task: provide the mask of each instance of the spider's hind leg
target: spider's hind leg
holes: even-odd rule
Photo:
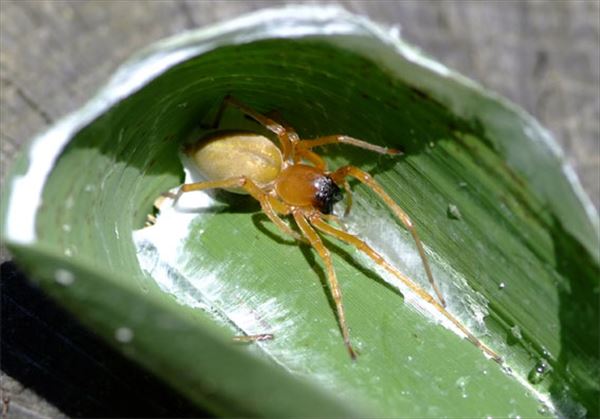
[[[226,95],[215,117],[215,125],[219,122],[226,107],[229,106],[236,108],[241,112],[253,119],[265,128],[276,135],[280,143],[284,160],[286,160],[294,153],[295,145],[299,140],[298,134],[290,126],[285,126],[270,118],[257,112],[251,108],[230,95]]]
[[[304,237],[293,231],[287,223],[281,219],[277,213],[289,214],[289,209],[287,205],[271,197],[250,179],[244,176],[220,180],[200,182],[185,184],[181,186],[175,198],[175,203],[182,194],[186,192],[210,189],[225,189],[238,187],[243,189],[260,203],[262,209],[265,214],[283,233],[292,236],[295,240],[304,241]]]

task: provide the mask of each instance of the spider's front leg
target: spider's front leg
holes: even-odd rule
[[[376,193],[388,206],[409,231],[414,240],[429,282],[436,294],[442,306],[446,308],[446,303],[439,288],[434,280],[429,263],[424,250],[422,243],[410,218],[406,213],[384,190],[372,177],[371,175],[356,167],[352,166],[343,166],[330,175],[336,184],[345,184],[347,176],[351,176],[357,179]]]
[[[356,138],[345,135],[332,135],[328,136],[324,136],[313,139],[302,140],[298,142],[297,147],[300,151],[301,149],[308,150],[315,147],[332,144],[345,144],[368,150],[381,154],[396,155],[403,154],[400,150],[378,146]]]
[[[491,357],[497,362],[501,362],[501,357],[490,348],[478,339],[456,318],[450,313],[430,295],[426,291],[416,284],[388,262],[365,242],[356,236],[334,227],[322,220],[319,214],[313,213],[309,219],[312,225],[321,231],[357,248],[368,256],[376,263],[398,278],[410,289],[422,299],[435,307],[435,309],[445,317],[465,335],[467,339]]]
[[[326,266],[330,291],[335,304],[339,323],[344,342],[351,357],[354,361],[356,358],[356,353],[351,344],[342,300],[341,288],[338,282],[329,251],[323,243],[320,237],[310,225],[301,211],[294,211],[293,216],[299,228],[322,259]]]
[[[400,150],[378,146],[356,138],[344,135],[331,135],[305,140],[301,140],[295,144],[295,157],[304,156],[315,155],[318,159],[323,160],[311,150],[316,147],[333,144],[345,144],[375,152],[380,154],[393,155],[399,155],[403,154]],[[348,182],[344,177],[339,184],[344,187],[346,194],[346,207],[344,216],[349,215],[352,205],[352,193]],[[323,161],[322,166],[315,165],[326,171],[326,167]]]

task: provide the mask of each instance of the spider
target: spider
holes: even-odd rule
[[[354,166],[348,165],[329,172],[325,161],[312,149],[331,144],[346,144],[382,154],[399,155],[400,151],[382,147],[345,135],[330,135],[308,140],[300,139],[295,130],[253,110],[228,94],[223,100],[215,118],[215,127],[227,106],[233,107],[260,124],[277,137],[280,147],[261,134],[244,131],[222,131],[184,147],[184,151],[194,162],[202,173],[211,180],[181,185],[176,199],[185,192],[212,189],[224,189],[232,192],[249,194],[260,203],[263,212],[283,233],[311,245],[322,259],[326,267],[328,281],[344,343],[352,359],[356,359],[356,352],[352,346],[342,300],[342,294],[333,265],[330,253],[317,231],[330,235],[357,248],[368,256],[377,264],[393,274],[421,298],[430,304],[465,334],[468,339],[494,359],[500,359],[495,353],[476,338],[456,319],[445,309],[446,303],[434,279],[421,242],[412,221],[406,213],[368,173]],[[412,235],[428,279],[439,301],[409,279],[360,238],[334,226],[326,221],[339,221],[332,213],[333,205],[342,200],[341,187],[347,192],[347,213],[352,203],[351,192],[347,177],[353,177],[368,187],[380,197]],[[301,234],[292,229],[280,216],[292,216]]]

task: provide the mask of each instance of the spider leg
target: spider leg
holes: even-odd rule
[[[418,286],[396,268],[385,260],[381,255],[374,250],[365,242],[356,236],[339,229],[325,222],[318,213],[310,217],[309,220],[314,227],[323,232],[354,246],[363,252],[379,265],[383,267],[399,279],[414,292],[425,301],[434,305],[439,305],[432,296]]]
[[[279,217],[277,213],[287,215],[290,213],[289,207],[285,204],[273,197],[265,194],[265,197],[259,201],[264,212],[269,218],[283,233],[291,236],[295,239],[301,242],[306,242],[305,237],[292,230],[288,224]]]
[[[341,290],[338,282],[329,251],[323,243],[321,239],[314,229],[310,225],[303,214],[298,211],[294,211],[293,216],[300,229],[312,246],[317,252],[324,262],[326,266],[330,291],[335,304],[339,323],[345,345],[352,359],[356,359],[356,354],[350,342],[349,332],[347,326],[342,300]]]
[[[215,129],[219,127],[225,110],[226,108],[229,104],[227,100],[227,95],[221,102],[218,109],[216,114],[215,115],[212,124],[208,127]]]
[[[220,119],[226,106],[231,106],[237,108],[243,113],[256,121],[268,130],[276,134],[281,145],[284,160],[288,160],[288,158],[292,157],[295,150],[294,144],[298,142],[299,138],[296,132],[290,127],[286,127],[270,118],[267,117],[253,110],[230,95],[227,95],[224,99],[217,113],[216,118]]]
[[[294,155],[294,163],[297,163],[304,159],[313,164],[317,168],[323,171],[327,171],[327,166],[324,160],[319,155],[312,151],[308,149],[297,149]]]
[[[346,193],[346,207],[344,213],[344,217],[346,217],[349,215],[353,202],[352,195],[352,191],[349,183],[347,179],[343,178],[343,187]]]
[[[331,178],[338,184],[344,181],[347,176],[354,177],[374,191],[388,206],[401,221],[411,234],[414,240],[427,276],[428,280],[435,292],[442,306],[445,307],[446,303],[433,277],[430,266],[420,239],[411,220],[404,210],[392,200],[392,199],[374,179],[369,174],[354,166],[345,166],[340,168],[331,174]]]
[[[421,298],[435,307],[438,312],[439,312],[458,328],[467,338],[470,341],[494,359],[495,361],[500,362],[501,358],[490,348],[481,342],[452,315],[429,294],[423,289],[389,263],[366,243],[358,237],[343,231],[332,226],[321,219],[320,214],[314,213],[309,219],[312,225],[321,231],[334,237],[355,247],[367,255],[376,263],[395,276],[416,294]]]
[[[263,334],[251,335],[243,335],[235,336],[231,339],[237,343],[247,343],[258,342],[268,340],[270,340],[274,338],[273,334],[267,333]]]
[[[402,154],[400,150],[382,147],[351,137],[344,135],[330,135],[307,140],[302,140],[298,142],[297,147],[299,149],[309,149],[315,147],[331,144],[346,144],[365,149],[378,153],[383,154],[395,155]]]
[[[184,192],[212,189],[222,189],[240,187],[247,191],[251,196],[259,202],[263,211],[267,216],[284,234],[288,234],[297,240],[304,241],[304,237],[291,229],[289,225],[282,220],[273,209],[274,204],[278,211],[285,214],[289,214],[289,208],[284,204],[276,200],[263,191],[250,179],[244,176],[237,177],[220,180],[191,183],[182,185],[176,197],[175,202]]]

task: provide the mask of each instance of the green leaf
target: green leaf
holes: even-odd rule
[[[224,415],[301,416],[532,416],[561,413],[567,416],[599,415],[599,271],[597,215],[545,131],[520,110],[425,57],[377,25],[339,10],[304,7],[261,12],[211,29],[187,33],[151,47],[124,64],[104,90],[86,106],[34,140],[15,168],[10,188],[3,199],[3,236],[19,262],[38,278],[46,290],[122,351],[166,380],[192,400]],[[250,198],[217,192],[209,203],[191,213],[162,213],[156,228],[140,230],[158,194],[183,182],[180,145],[196,135],[226,94],[232,94],[261,113],[275,111],[305,138],[341,132],[372,143],[404,149],[402,158],[388,158],[340,145],[318,150],[333,168],[350,163],[370,172],[414,220],[452,313],[504,359],[502,367],[487,358],[480,350],[445,326],[443,320],[355,249],[326,238],[341,285],[351,336],[361,355],[353,363],[344,348],[321,262],[312,250],[282,237]],[[344,224],[381,252],[415,282],[428,286],[411,237],[367,188],[353,184],[356,205]],[[275,339],[241,347],[230,342],[231,335],[273,332]],[[233,115],[227,123],[238,128],[252,124]]]

